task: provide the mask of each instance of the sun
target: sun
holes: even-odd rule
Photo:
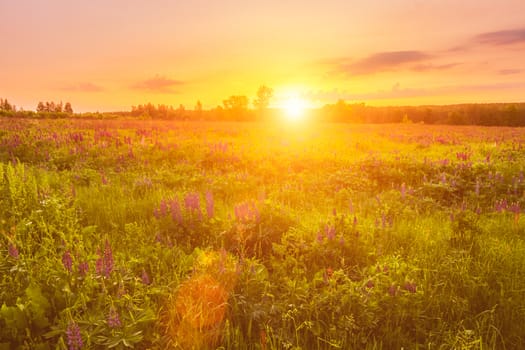
[[[307,107],[307,104],[305,100],[296,96],[294,96],[289,98],[283,102],[282,107],[284,114],[285,118],[290,121],[299,121],[305,117],[305,111]]]

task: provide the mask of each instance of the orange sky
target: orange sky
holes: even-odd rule
[[[443,104],[469,102],[502,102],[525,101],[525,1],[521,0],[381,0],[266,0],[262,1],[232,0],[145,1],[137,0],[12,0],[0,1],[0,96],[23,108],[34,110],[39,101],[70,101],[76,111],[130,110],[131,105],[149,102],[177,105],[182,104],[191,109],[199,98],[205,107],[214,107],[231,95],[246,95],[252,99],[260,85],[265,84],[275,89],[274,107],[290,95],[299,95],[313,106],[334,102],[338,99],[375,105],[408,104]]]

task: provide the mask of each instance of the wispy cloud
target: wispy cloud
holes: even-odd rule
[[[60,90],[74,92],[99,92],[105,90],[100,86],[90,82],[81,82],[79,83],[73,84],[60,87]]]
[[[525,43],[525,28],[518,29],[504,30],[482,33],[477,35],[473,38],[473,42],[475,43],[487,45],[498,46],[508,45],[520,43]]]
[[[130,87],[134,89],[160,93],[176,93],[175,87],[180,86],[184,84],[184,82],[177,80],[171,79],[161,76],[156,76],[153,78],[149,79],[138,82]]]
[[[440,60],[438,56],[426,52],[414,50],[400,51],[379,52],[363,58],[355,60],[343,57],[327,59],[319,62],[318,63],[324,66],[328,66],[331,72],[337,74],[354,75],[369,75],[384,72],[404,70],[410,71],[421,72],[452,69],[461,63],[437,63],[433,61]]]
[[[412,63],[423,62],[429,60],[432,56],[420,51],[394,51],[392,52],[380,52],[351,63],[344,63],[339,66],[339,71],[355,75],[371,74],[372,73],[394,70]]]
[[[337,89],[331,90],[320,90],[307,92],[304,97],[315,101],[319,101],[323,102],[328,101],[332,102],[340,99],[348,101],[364,101],[388,99],[396,99],[422,97],[437,96],[445,95],[455,93],[468,93],[509,90],[525,88],[525,82],[518,82],[514,83],[498,83],[488,84],[466,85],[458,85],[442,86],[431,88],[402,88],[399,83],[396,83],[389,89],[374,91],[363,93],[354,93]]]
[[[501,75],[513,75],[518,74],[524,71],[520,69],[502,69],[497,72]]]

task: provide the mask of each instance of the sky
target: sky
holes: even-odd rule
[[[185,0],[0,0],[0,97],[27,110],[34,110],[39,101],[69,101],[76,112],[130,110],[131,106],[148,102],[193,108],[199,99],[206,108],[213,108],[232,95],[245,95],[253,100],[259,86],[266,85],[274,89],[273,107],[277,107],[289,98],[298,96],[314,107],[342,99],[350,103],[363,102],[369,105],[414,105],[497,102],[525,102],[525,1],[521,0],[323,0]]]

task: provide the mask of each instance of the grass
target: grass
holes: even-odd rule
[[[154,348],[215,349],[519,349],[525,347],[525,257],[523,205],[525,192],[523,129],[410,125],[277,125],[249,123],[208,123],[110,120],[106,121],[0,119],[2,133],[0,137],[0,349]]]

